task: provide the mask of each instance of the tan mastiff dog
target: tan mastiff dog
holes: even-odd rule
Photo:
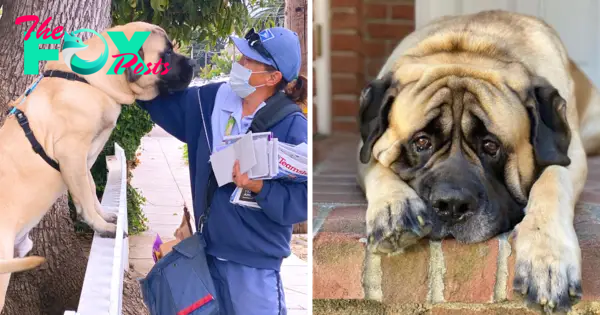
[[[541,305],[548,311],[569,309],[581,296],[581,254],[573,224],[574,208],[587,177],[586,154],[600,153],[600,97],[592,84],[570,59],[556,32],[545,23],[533,17],[499,11],[489,11],[471,15],[441,18],[407,36],[395,49],[377,77],[363,91],[359,121],[362,140],[360,145],[358,179],[368,201],[367,219],[368,249],[376,253],[395,254],[425,236],[437,240],[450,236],[464,243],[481,242],[515,228],[516,272],[513,289],[526,295],[529,302]]]
[[[164,30],[155,25],[139,22],[113,27],[106,31],[123,31],[128,39],[137,31],[151,31],[139,52],[145,63],[158,63],[159,59],[169,64],[159,68],[158,74],[136,75],[129,68],[121,75],[106,75],[115,60],[112,56],[120,53],[105,30],[102,34],[109,46],[109,58],[104,67],[94,74],[82,76],[88,83],[57,77],[44,77],[23,103],[17,106],[27,117],[31,130],[49,158],[59,164],[60,171],[52,167],[39,155],[35,153],[22,128],[17,121],[17,116],[10,116],[0,130],[0,256],[0,311],[4,305],[5,296],[11,273],[37,267],[45,258],[35,256],[23,257],[33,248],[28,233],[41,219],[54,202],[68,189],[75,205],[78,216],[103,237],[116,237],[116,218],[114,214],[104,212],[96,196],[96,189],[90,170],[111,134],[121,110],[121,104],[132,104],[136,99],[149,100],[164,92],[181,90],[188,86],[192,77],[192,65],[187,57],[174,53],[172,45]],[[104,50],[104,45],[99,37],[95,36],[84,42],[89,48],[76,54],[86,60],[95,60]],[[44,70],[59,70],[72,73],[63,61],[62,51],[58,61],[48,62]],[[160,74],[164,67],[171,69],[165,74]]]

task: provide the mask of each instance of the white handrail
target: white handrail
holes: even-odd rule
[[[124,237],[124,232],[128,230],[127,207],[127,172],[125,152],[119,145],[115,143],[115,155],[106,158],[108,170],[107,181],[101,203],[104,211],[118,214],[116,238],[103,238],[94,234],[84,281],[77,311],[66,311],[64,315],[91,315],[98,314],[121,315],[124,272],[128,269],[128,256],[129,252],[128,239]]]

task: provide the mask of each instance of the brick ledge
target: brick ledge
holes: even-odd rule
[[[512,314],[517,308],[521,314],[526,314],[518,297],[512,297],[512,281],[514,262],[510,244],[504,234],[483,243],[468,245],[459,244],[452,240],[437,242],[423,241],[417,246],[403,254],[390,257],[370,257],[365,250],[365,221],[366,202],[356,183],[356,164],[355,160],[358,137],[345,135],[332,137],[316,143],[315,150],[321,150],[320,159],[314,178],[313,228],[315,236],[313,242],[313,296],[317,304],[329,309],[336,305],[342,305],[350,311],[383,310],[406,305],[421,305],[420,312],[407,314]],[[583,300],[574,307],[572,314],[600,314],[600,278],[598,271],[600,264],[600,158],[591,158],[589,162],[589,176],[575,216],[575,225],[582,250],[583,262]],[[374,304],[368,302],[372,300],[381,301]]]
[[[463,304],[459,303],[425,304],[409,303],[401,305],[389,305],[371,300],[349,300],[341,299],[335,300],[315,299],[313,302],[313,314],[316,315],[411,315],[535,315],[540,314],[540,310],[536,310],[525,308],[521,304],[511,302],[492,304]],[[600,314],[600,302],[579,302],[568,315],[595,315]]]

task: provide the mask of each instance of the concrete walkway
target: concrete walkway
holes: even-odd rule
[[[146,274],[154,264],[151,254],[151,249],[157,232],[163,241],[174,240],[173,233],[181,222],[184,200],[192,214],[193,211],[188,167],[183,159],[183,143],[156,126],[149,134],[142,139],[141,149],[142,153],[139,157],[140,163],[133,172],[132,185],[140,190],[147,201],[143,208],[148,221],[149,230],[139,235],[131,236],[129,241],[130,247],[129,259],[135,270],[141,273]],[[309,275],[307,263],[293,255],[284,260],[281,272],[289,315],[309,314],[308,310],[308,279]]]

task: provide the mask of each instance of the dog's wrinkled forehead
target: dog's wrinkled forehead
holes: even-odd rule
[[[486,122],[486,127],[505,138],[505,142],[511,143],[519,140],[519,136],[525,130],[515,130],[515,125],[527,127],[527,114],[523,105],[529,85],[527,77],[523,70],[518,67],[510,65],[496,66],[496,68],[487,68],[476,65],[471,66],[452,64],[404,64],[397,68],[394,75],[405,84],[408,91],[404,91],[397,97],[393,116],[397,118],[398,124],[390,127],[398,130],[400,137],[408,136],[416,130],[413,129],[423,127],[412,123],[418,122],[442,106],[450,106],[455,114],[459,111],[465,114],[475,114]],[[460,95],[473,96],[475,100],[468,102],[471,106],[464,107],[465,100],[455,98]]]

